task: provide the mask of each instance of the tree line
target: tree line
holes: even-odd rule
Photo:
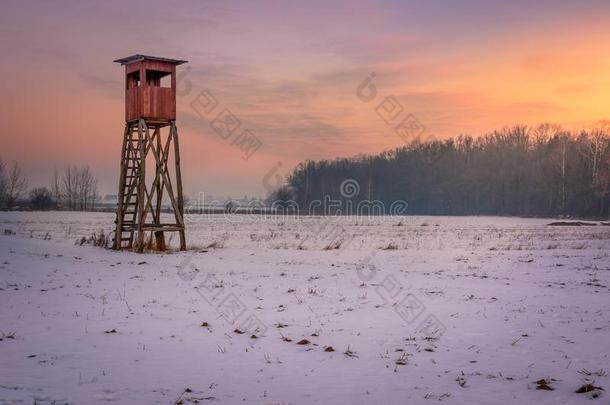
[[[86,211],[93,210],[98,199],[97,177],[88,166],[79,167],[75,166],[68,166],[60,172],[55,168],[50,187],[36,187],[28,190],[29,182],[20,165],[16,162],[9,166],[0,159],[0,209],[28,208],[41,210],[48,209],[61,209]]]
[[[607,123],[602,123],[592,131],[567,131],[556,125],[544,124],[534,127],[516,126],[492,132],[476,138],[461,135],[455,138],[425,142],[415,141],[405,146],[379,154],[329,160],[301,162],[288,177],[286,184],[271,193],[270,199],[278,201],[294,201],[302,212],[312,206],[312,201],[323,201],[311,213],[324,213],[326,199],[346,201],[345,193],[341,194],[341,184],[347,179],[356,181],[359,187],[357,195],[349,195],[352,208],[360,201],[380,201],[386,207],[398,200],[407,201],[409,214],[550,216],[563,215],[590,217],[608,217],[610,213],[610,138]]]

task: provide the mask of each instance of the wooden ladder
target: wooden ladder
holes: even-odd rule
[[[137,230],[137,219],[139,204],[139,200],[138,196],[142,173],[141,167],[144,163],[142,160],[142,143],[144,138],[139,124],[127,124],[125,130],[121,161],[121,176],[119,188],[117,216],[115,220],[116,226],[115,235],[113,241],[115,249],[132,249],[134,242],[134,235]]]

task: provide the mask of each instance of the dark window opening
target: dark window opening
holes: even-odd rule
[[[167,72],[152,70],[146,70],[146,79],[147,85],[156,87],[160,87],[171,88],[171,73]]]
[[[140,73],[141,72],[137,71],[127,75],[127,89],[135,87],[139,87],[141,85],[140,78]]]

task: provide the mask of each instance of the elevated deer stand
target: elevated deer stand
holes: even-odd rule
[[[166,250],[165,232],[178,232],[180,239],[180,250],[186,250],[183,201],[178,134],[176,123],[176,66],[187,62],[178,60],[139,55],[136,55],[114,61],[126,66],[126,120],[121,157],[114,249],[133,249],[141,253],[148,244],[145,233],[150,232],[150,243],[154,234],[154,243],[157,250]],[[162,221],[162,205],[165,196],[169,201],[169,210],[174,220]],[[154,167],[152,182],[147,184],[146,170],[147,158]],[[174,171],[171,170],[171,153],[173,149]],[[163,88],[164,78],[168,78],[167,86]]]

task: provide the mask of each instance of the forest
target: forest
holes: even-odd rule
[[[567,131],[556,125],[544,124],[533,127],[521,125],[502,129],[477,137],[463,135],[449,139],[422,142],[416,140],[402,147],[379,154],[300,163],[287,178],[286,184],[271,193],[270,198],[279,207],[289,201],[298,205],[299,212],[328,213],[324,200],[346,200],[345,194],[341,192],[341,184],[347,179],[357,182],[358,192],[350,196],[351,208],[363,201],[380,201],[386,208],[395,200],[405,200],[408,205],[407,214],[555,216],[596,217],[608,218],[610,212],[610,138],[607,124],[601,123],[596,129],[588,131]],[[323,201],[322,205],[313,205],[312,201]],[[344,204],[342,213],[348,213]]]

